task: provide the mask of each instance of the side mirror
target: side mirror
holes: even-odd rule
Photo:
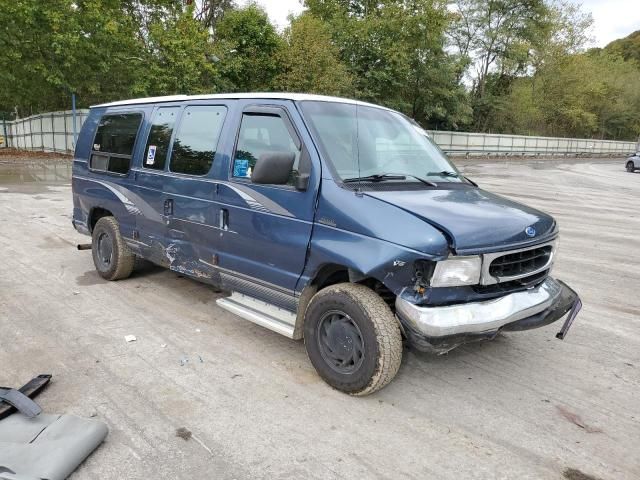
[[[261,155],[257,161],[252,171],[251,178],[252,183],[262,184],[283,185],[288,183],[292,170],[295,159],[294,153],[290,152],[274,152]]]

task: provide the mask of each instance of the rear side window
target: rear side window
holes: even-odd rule
[[[162,107],[157,110],[154,115],[152,120],[152,124],[145,149],[144,156],[143,167],[160,170],[164,170],[168,155],[170,142],[176,119],[181,107]]]
[[[99,123],[92,148],[92,153],[90,161],[90,167],[95,170],[106,171],[125,175],[129,169],[134,146],[142,118],[141,113],[131,113],[129,114],[116,114],[103,116]]]
[[[170,164],[170,168],[172,172],[196,175],[204,175],[208,173],[212,165],[219,137],[226,113],[226,106],[187,106],[184,111],[173,145]]]

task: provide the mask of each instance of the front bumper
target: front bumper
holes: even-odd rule
[[[572,289],[562,282],[548,277],[539,287],[483,302],[477,302],[436,307],[414,305],[398,295],[395,303],[396,311],[410,344],[420,350],[426,351],[445,352],[459,345],[470,341],[494,338],[500,330],[512,331],[536,328],[552,323],[566,314],[579,299],[578,295]]]

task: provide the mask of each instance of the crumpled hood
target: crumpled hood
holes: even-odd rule
[[[552,217],[542,212],[478,188],[463,186],[455,186],[450,189],[445,187],[415,191],[367,191],[366,195],[396,206],[418,217],[442,231],[448,238],[454,251],[458,254],[480,253],[537,243],[553,237],[556,232],[556,224]],[[536,230],[532,237],[525,232],[530,227]]]

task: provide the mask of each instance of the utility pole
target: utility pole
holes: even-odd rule
[[[74,92],[72,92],[72,117],[73,139],[73,145],[74,149],[75,149],[77,138],[77,129],[76,116],[77,118],[76,111],[76,96]]]

